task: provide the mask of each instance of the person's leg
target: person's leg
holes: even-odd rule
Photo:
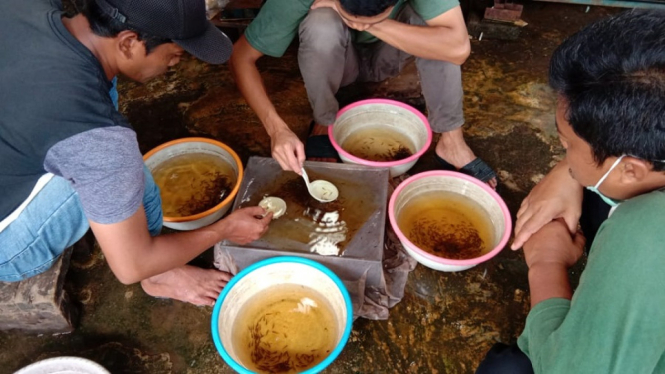
[[[423,59],[416,57],[416,64],[420,80],[423,95],[426,102],[428,113],[428,119],[433,131],[441,134],[435,149],[436,154],[449,168],[453,168],[487,181],[492,187],[496,187],[496,179],[493,171],[483,162],[479,160],[465,142],[462,129],[464,123],[463,108],[463,93],[460,66],[444,61]],[[407,59],[411,56],[384,43],[373,47],[372,57],[368,58],[361,51],[361,79],[368,81],[379,81],[396,74],[403,68]],[[425,26],[426,22],[407,4],[398,15],[396,20],[412,25]]]
[[[533,374],[534,372],[530,359],[520,350],[517,344],[509,345],[497,343],[490,350],[477,369],[475,374]]]
[[[339,104],[335,96],[340,87],[347,85],[355,81],[358,75],[358,64],[356,52],[351,41],[351,34],[348,28],[334,10],[327,8],[311,10],[306,18],[301,22],[299,29],[299,40],[298,63],[313,112],[314,124],[310,135],[327,135],[327,126],[334,123],[339,108]]]
[[[49,269],[63,251],[78,241],[89,230],[89,224],[83,210],[78,196],[69,182],[60,177],[54,176],[26,207],[16,220],[0,233],[0,266],[0,281],[19,281],[36,275]],[[148,169],[144,168],[145,177],[144,204],[150,233],[153,237],[160,233],[162,226],[162,212],[159,191]]]
[[[193,266],[185,265],[141,281],[141,286],[147,294],[160,298],[170,298],[199,305],[212,305],[223,288],[231,277],[229,274],[212,269],[203,269]],[[160,234],[162,228],[163,214],[159,189],[148,169],[144,167],[145,175],[145,186],[143,203],[148,223],[148,228],[152,237]]]
[[[147,220],[149,232],[151,236],[155,236],[159,235],[162,229],[163,221],[163,215],[162,204],[159,187],[157,186],[149,169],[144,164],[144,176],[145,184],[143,200],[143,204]]]
[[[49,269],[65,249],[71,246],[85,234],[89,227],[88,222],[81,208],[80,200],[68,181],[59,177],[53,177],[34,198],[14,221],[0,233],[0,280],[9,282],[18,281],[34,276]]]

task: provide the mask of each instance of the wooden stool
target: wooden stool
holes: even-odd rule
[[[74,327],[73,321],[78,314],[78,309],[71,304],[69,297],[63,287],[66,273],[69,266],[69,261],[73,248],[68,248],[49,270],[36,276],[17,282],[0,282],[0,330],[17,330],[35,333],[64,333],[73,331]]]

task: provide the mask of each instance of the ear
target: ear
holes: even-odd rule
[[[139,40],[137,33],[133,31],[126,30],[121,32],[116,36],[118,49],[124,58],[129,60],[141,55],[137,55],[141,49],[145,52],[145,49],[142,41]]]
[[[641,182],[646,179],[648,175],[652,169],[652,165],[648,162],[634,157],[626,156],[623,161],[621,169],[621,175],[620,179],[621,183],[626,184],[632,184]]]

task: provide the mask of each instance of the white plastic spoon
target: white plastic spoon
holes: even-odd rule
[[[322,180],[317,180],[310,182],[307,174],[304,168],[301,168],[302,176],[305,181],[308,190],[311,196],[315,199],[319,201],[324,203],[331,202],[337,199],[339,195],[339,192],[335,185],[328,181]]]

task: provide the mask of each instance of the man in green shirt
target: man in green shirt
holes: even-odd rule
[[[292,170],[298,173],[305,158],[325,161],[338,156],[326,136],[328,126],[334,123],[339,106],[335,96],[339,88],[357,81],[366,82],[377,82],[398,74],[410,56],[416,56],[416,63],[432,129],[441,135],[436,147],[436,153],[443,168],[461,170],[496,187],[496,175],[489,166],[475,156],[464,140],[461,127],[464,122],[462,103],[463,97],[460,66],[470,54],[468,34],[458,0],[267,0],[257,17],[249,26],[244,35],[235,43],[230,65],[240,90],[249,104],[259,117],[271,138],[273,156],[285,170]],[[265,55],[281,57],[297,34],[299,41],[298,61],[314,116],[314,123],[306,148],[276,111],[267,95],[256,66],[257,59]]]
[[[543,195],[557,202],[556,194],[581,196],[583,187],[597,194],[611,207],[610,214],[597,231],[586,266],[573,296],[567,271],[582,255],[586,238],[564,221],[576,214],[551,215],[548,222],[527,238],[523,248],[527,265],[532,307],[517,346],[495,345],[479,367],[477,373],[665,373],[665,236],[663,213],[665,209],[665,11],[635,10],[595,23],[569,38],[555,52],[551,60],[550,83],[559,95],[556,113],[556,122],[561,141],[566,150],[566,158],[562,162],[577,185],[556,193],[552,187],[566,185],[559,166],[540,184],[539,198],[530,197],[518,214],[519,220],[536,222],[544,215],[527,207],[535,204],[547,212],[554,212]]]

